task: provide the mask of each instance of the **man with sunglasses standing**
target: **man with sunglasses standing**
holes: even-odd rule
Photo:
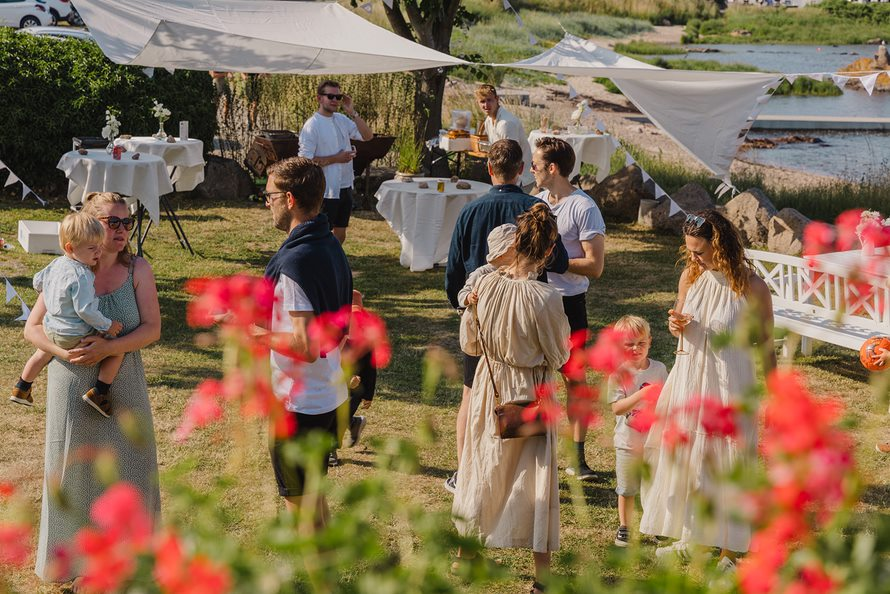
[[[326,185],[322,212],[327,215],[334,235],[342,245],[345,240],[353,203],[353,184],[354,176],[352,161],[355,155],[351,144],[351,140],[370,140],[374,135],[367,124],[354,109],[352,98],[342,93],[338,82],[327,80],[318,85],[317,94],[319,108],[305,123],[299,134],[299,156],[310,159],[323,169]]]
[[[561,294],[565,311],[572,333],[572,348],[585,348],[589,332],[586,307],[586,295],[591,279],[600,278],[604,268],[605,224],[599,209],[593,199],[582,190],[574,187],[569,180],[576,158],[573,149],[565,140],[553,137],[545,137],[538,140],[531,166],[536,185],[543,190],[536,197],[547,202],[556,218],[559,232],[569,256],[568,269],[561,273],[548,273],[548,282]],[[576,459],[566,469],[566,473],[584,481],[594,480],[595,473],[587,464],[585,456],[585,442],[589,422],[593,414],[592,404],[575,396],[575,392],[584,382],[571,380],[564,376],[567,386],[569,415],[572,428]]]

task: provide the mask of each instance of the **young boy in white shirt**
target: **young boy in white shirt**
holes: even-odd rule
[[[99,301],[94,288],[95,276],[90,267],[97,265],[105,235],[105,229],[101,221],[86,213],[76,212],[66,216],[60,225],[59,240],[65,255],[57,258],[34,276],[33,287],[43,293],[47,310],[43,325],[46,334],[55,344],[67,350],[76,347],[84,337],[100,332],[108,337],[117,336],[123,325],[106,317],[99,310]],[[106,418],[111,414],[109,389],[121,366],[123,354],[105,358],[99,365],[97,384],[82,396],[83,400]],[[54,356],[38,349],[28,360],[12,393],[11,401],[29,406],[33,405],[31,390],[33,381]]]
[[[615,329],[625,334],[624,346],[629,356],[623,371],[610,378],[609,401],[616,418],[613,442],[616,452],[616,467],[619,525],[614,542],[616,546],[627,547],[629,543],[629,527],[636,497],[640,490],[643,459],[643,450],[646,434],[635,429],[630,425],[630,420],[639,410],[647,386],[664,383],[668,375],[665,365],[648,357],[651,341],[650,326],[643,318],[636,316],[623,316],[614,325]]]

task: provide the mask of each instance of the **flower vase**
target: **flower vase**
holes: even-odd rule
[[[153,135],[153,138],[160,140],[166,140],[167,135],[164,129],[164,121],[159,119],[159,128],[158,132]]]
[[[110,139],[105,149],[107,154],[111,155],[113,151],[114,145],[114,138]]]

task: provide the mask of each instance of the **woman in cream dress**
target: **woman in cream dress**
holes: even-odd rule
[[[552,426],[546,435],[502,440],[496,436],[495,396],[486,361],[484,357],[476,369],[471,395],[462,460],[453,507],[455,525],[461,534],[479,537],[487,548],[529,548],[533,551],[536,581],[531,592],[543,591],[541,584],[549,572],[551,552],[559,547],[559,499],[557,469],[556,429]],[[480,321],[485,350],[503,403],[514,400],[535,400],[536,386],[553,381],[553,373],[564,365],[568,358],[569,325],[563,309],[561,296],[552,287],[535,280],[552,249],[558,233],[555,220],[544,202],[517,218],[516,262],[482,278],[476,288],[479,303],[465,312],[461,328],[461,347],[468,355],[483,355],[475,315]]]
[[[756,460],[757,410],[743,397],[754,382],[754,365],[748,349],[735,347],[715,348],[712,342],[717,335],[733,332],[741,324],[753,323],[755,339],[767,372],[774,367],[772,306],[769,289],[747,264],[741,239],[731,223],[716,211],[708,210],[688,215],[684,227],[686,265],[681,275],[675,309],[669,311],[669,329],[674,336],[683,336],[685,354],[679,353],[655,407],[658,421],[650,431],[645,445],[647,461],[652,465],[651,479],[643,484],[641,533],[678,538],[676,543],[656,550],[657,556],[674,552],[684,556],[690,543],[722,548],[719,564],[725,570],[733,567],[736,553],[748,551],[751,535],[750,524],[739,516],[740,506],[738,491],[727,476],[735,466]],[[709,435],[701,422],[707,411],[702,399],[716,399],[722,406],[739,406],[734,418],[738,430],[734,436]]]

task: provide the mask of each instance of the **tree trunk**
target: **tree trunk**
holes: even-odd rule
[[[418,140],[426,141],[437,136],[439,131],[442,127],[442,114],[444,90],[447,77],[443,69],[426,69],[416,73],[415,109],[420,117],[417,128]]]

